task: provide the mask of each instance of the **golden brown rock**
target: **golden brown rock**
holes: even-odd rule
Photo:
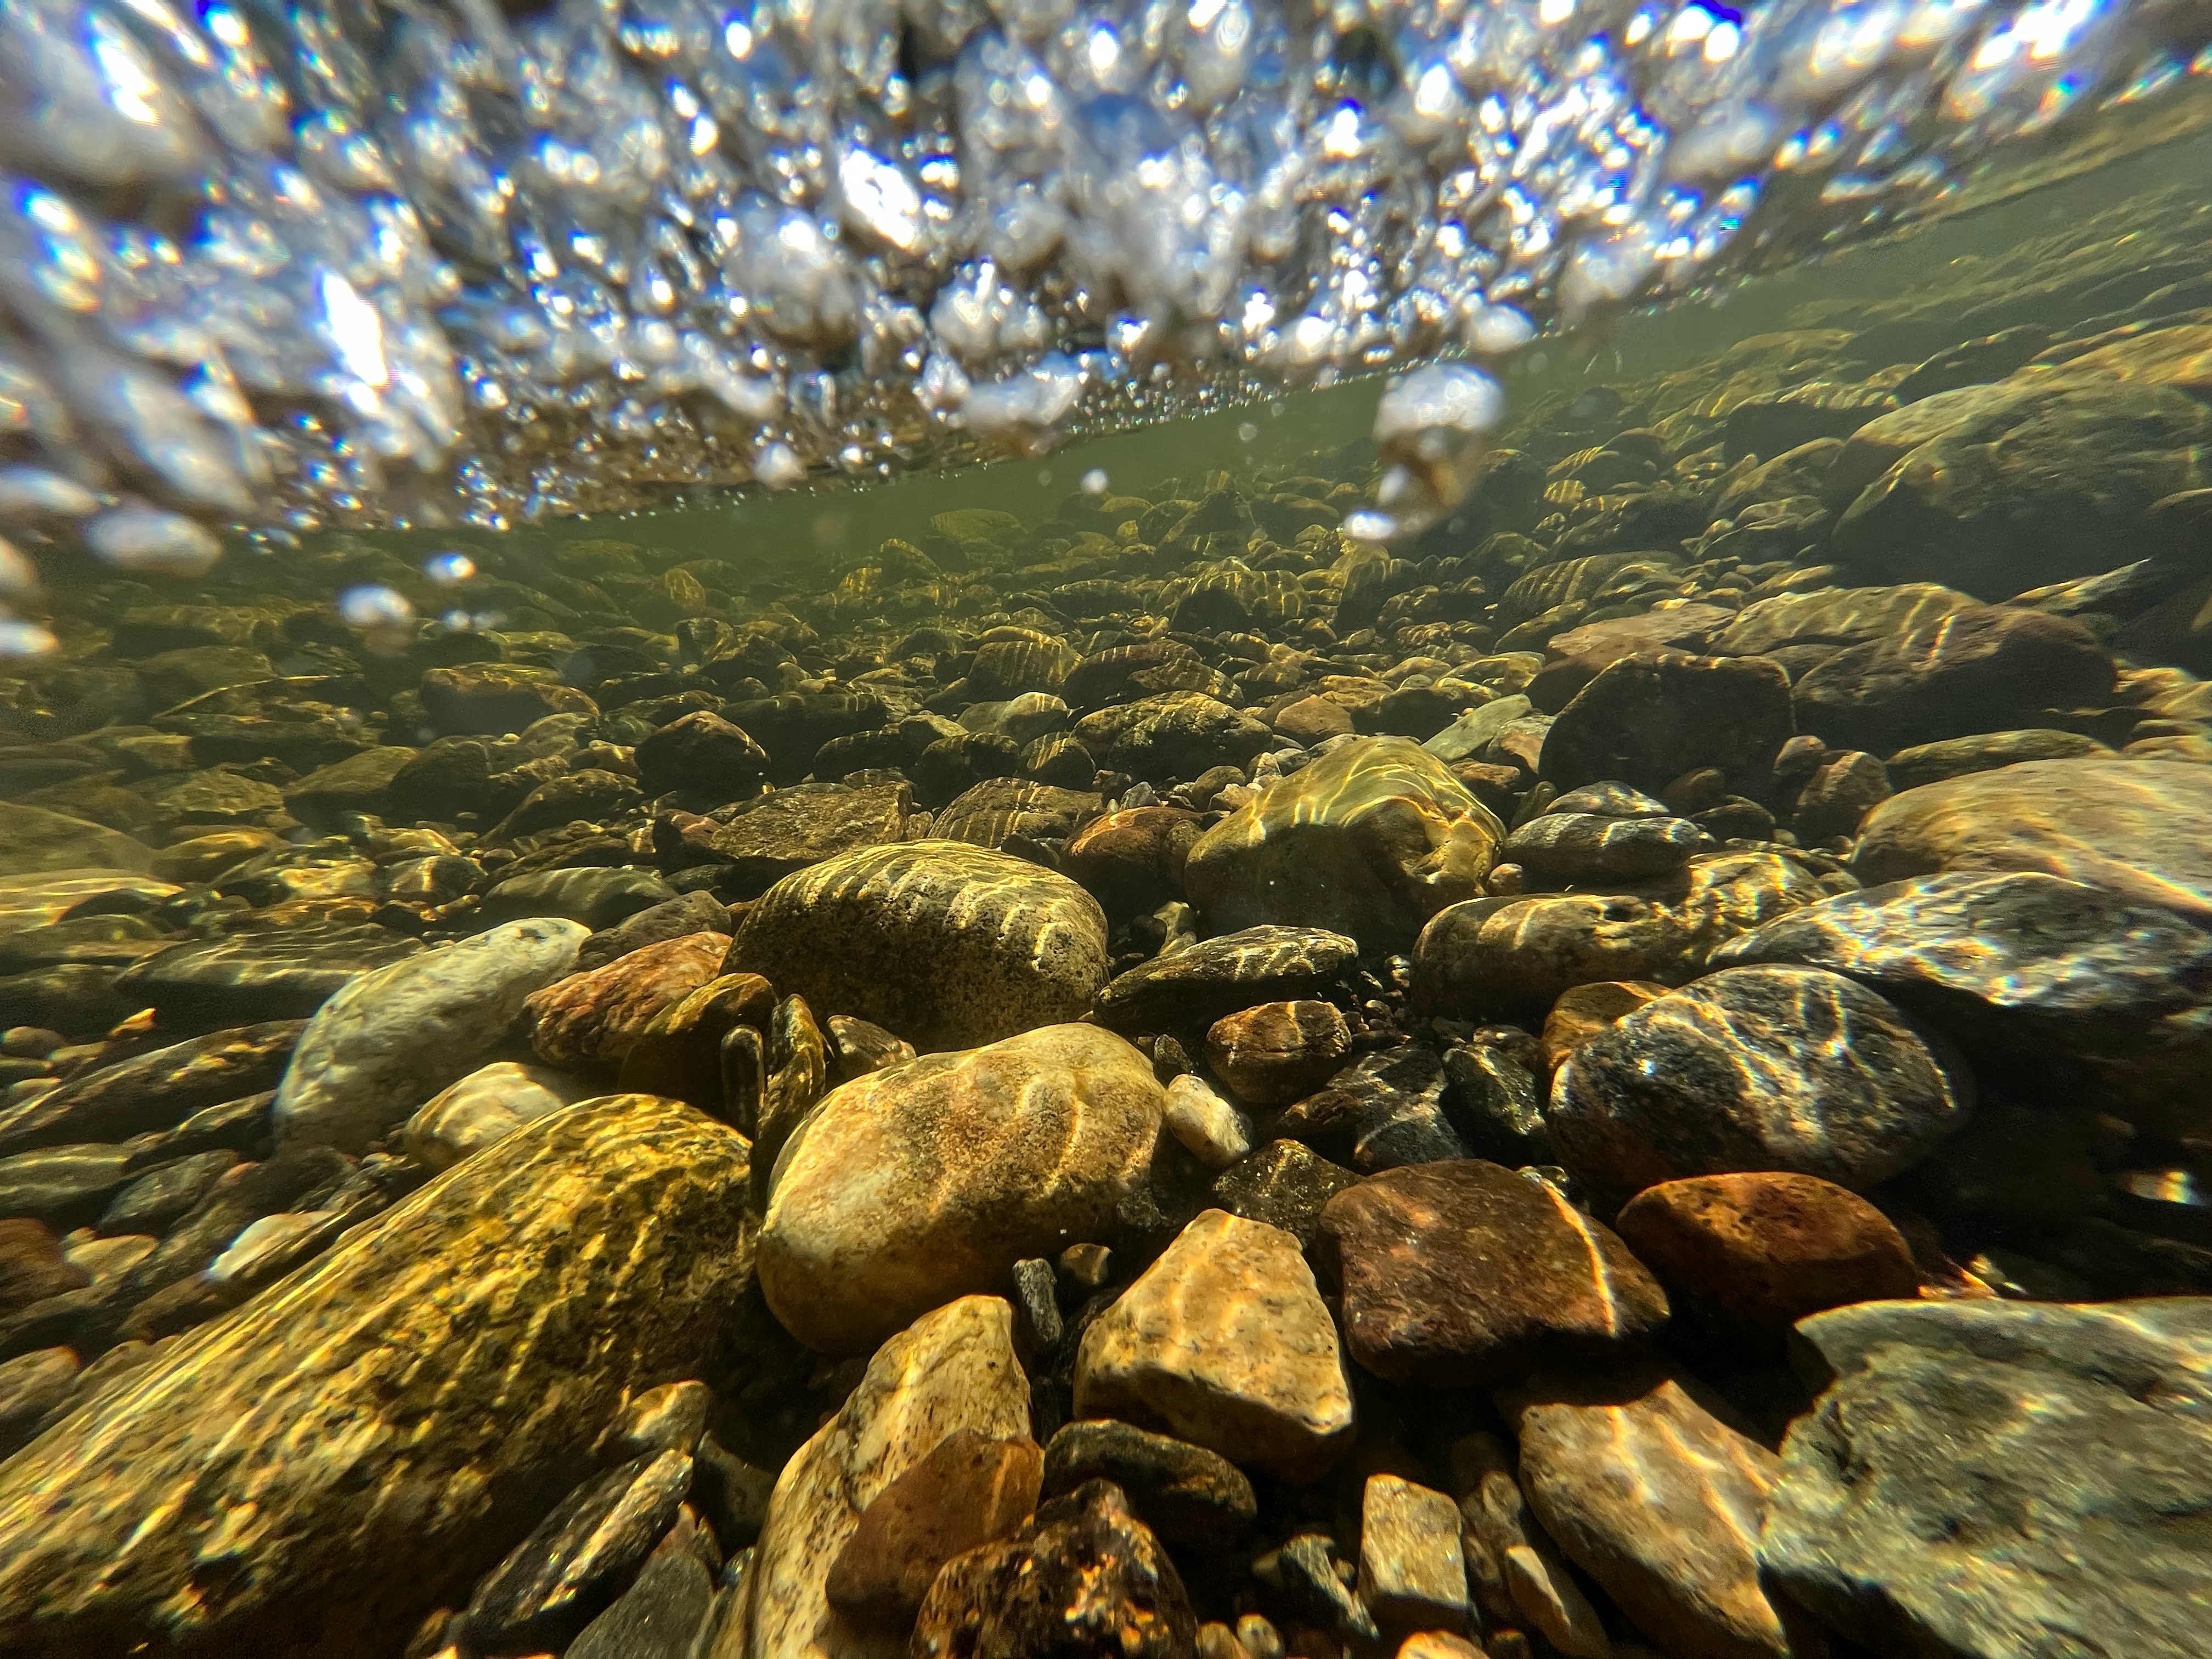
[[[1322,1085],[1343,1062],[1349,1051],[1349,1030],[1341,1013],[1332,1005],[1314,1000],[1267,1002],[1217,1020],[1206,1035],[1206,1061],[1240,1098],[1254,1104],[1279,1104],[1295,1100]]]
[[[872,1500],[830,1571],[825,1590],[831,1607],[858,1623],[901,1634],[909,1628],[931,1583],[947,1559],[1012,1531],[1035,1507],[1042,1480],[1042,1450],[1030,1438],[991,1439],[968,1427],[957,1430]]]
[[[532,994],[524,1005],[523,1023],[536,1053],[550,1064],[573,1067],[597,1062],[605,1066],[620,1062],[646,1034],[658,1016],[715,978],[730,944],[729,935],[703,931],[645,947],[588,972],[572,975]]]
[[[9,1461],[0,1472],[0,1650],[77,1659],[175,1651],[327,1659],[385,1654],[426,1610],[455,1599],[571,1485],[628,1396],[697,1370],[750,1264],[742,1203],[747,1143],[690,1107],[647,1096],[586,1101],[535,1121],[352,1232],[314,1263],[228,1317],[188,1335]]]
[[[1666,993],[1668,987],[1650,981],[1602,981],[1571,988],[1561,994],[1546,1018],[1541,1035],[1545,1060],[1555,1070],[1574,1050],[1637,1008]]]

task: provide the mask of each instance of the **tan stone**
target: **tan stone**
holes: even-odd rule
[[[547,1067],[511,1061],[500,1061],[479,1068],[441,1091],[410,1118],[400,1136],[406,1153],[434,1171],[442,1171],[493,1145],[525,1125],[591,1094],[591,1086],[568,1074]]]
[[[1650,981],[1607,981],[1572,987],[1560,994],[1546,1019],[1540,1034],[1547,1062],[1554,1069],[1581,1045],[1641,1006],[1666,993],[1668,987]]]
[[[880,1347],[842,1407],[787,1462],[777,1480],[755,1554],[746,1601],[724,1626],[712,1650],[712,1659],[886,1659],[905,1651],[903,1640],[870,1636],[836,1613],[827,1597],[828,1576],[872,1503],[951,1434],[964,1427],[991,1441],[1025,1437],[1029,1431],[1028,1382],[1012,1347],[1012,1310],[997,1297],[965,1297],[926,1315]]]
[[[1342,1015],[1334,1005],[1313,1000],[1267,1002],[1217,1020],[1206,1035],[1206,1062],[1240,1098],[1255,1104],[1276,1104],[1295,1100],[1322,1085],[1349,1054],[1349,1031]]]
[[[1448,1495],[1385,1473],[1370,1476],[1363,1489],[1359,1570],[1360,1595],[1378,1623],[1387,1629],[1457,1629],[1464,1626],[1471,1609],[1461,1539],[1461,1517],[1457,1508]]]
[[[744,1139],[687,1106],[644,1097],[608,1097],[544,1117],[347,1234],[323,1255],[233,1314],[176,1340],[0,1468],[0,1648],[10,1653],[88,1656],[144,1651],[381,1659],[425,1612],[456,1601],[588,1466],[627,1398],[672,1377],[698,1375],[749,1267]]]
[[[1114,1416],[1171,1434],[1295,1481],[1318,1477],[1344,1449],[1352,1434],[1352,1405],[1335,1327],[1294,1236],[1274,1227],[1209,1209],[1190,1223],[1146,1272],[1086,1330],[1079,1347],[1074,1377],[1075,1408],[1079,1416]]]
[[[1042,1481],[1042,1450],[1032,1439],[990,1439],[968,1427],[957,1430],[875,1498],[860,1514],[856,1528],[830,1568],[825,1590],[831,1607],[857,1622],[897,1634],[909,1630],[933,1579],[951,1558],[1012,1532],[1035,1509]]]
[[[532,994],[524,1005],[523,1022],[535,1052],[550,1065],[567,1066],[617,1064],[640,1040],[658,1015],[715,977],[731,942],[729,935],[704,931],[648,945],[599,968],[568,976]]]
[[[931,1306],[1004,1283],[1016,1261],[1054,1254],[1070,1239],[1101,1239],[1117,1232],[1119,1206],[1148,1179],[1160,1132],[1164,1093],[1143,1054],[1122,1039],[1094,1026],[1048,1026],[975,1050],[924,1057],[861,1076],[824,1096],[783,1147],[776,1161],[762,1236],[759,1278],[770,1306],[796,1336],[826,1352],[860,1352]]]

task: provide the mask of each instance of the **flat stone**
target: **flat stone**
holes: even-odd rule
[[[1337,1459],[1351,1438],[1352,1405],[1333,1322],[1291,1234],[1212,1209],[1188,1224],[1145,1273],[1087,1328],[1079,1346],[1074,1376],[1074,1405],[1078,1416],[1114,1416],[1152,1426],[1296,1482],[1316,1478]]]
[[[1461,1541],[1461,1518],[1457,1505],[1448,1495],[1387,1474],[1370,1475],[1363,1488],[1359,1567],[1359,1595],[1385,1631],[1452,1630],[1464,1626],[1472,1609]]]
[[[1644,651],[1623,658],[1601,671],[1562,710],[1543,738],[1540,777],[1565,789],[1600,780],[1616,780],[1656,794],[1682,774],[1710,765],[1722,771],[1728,792],[1758,798],[1765,794],[1774,756],[1794,732],[1789,678],[1779,665],[1761,659],[1696,657],[1672,651]]]
[[[831,1607],[860,1625],[900,1635],[910,1630],[927,1592],[947,1560],[1012,1532],[1036,1507],[1042,1468],[1042,1449],[1026,1437],[993,1440],[966,1428],[956,1430],[871,1500],[829,1571],[825,1589]]]
[[[49,1146],[0,1158],[0,1215],[53,1220],[71,1218],[87,1218],[103,1206],[100,1201],[129,1179],[127,1151],[117,1146],[87,1145]]]
[[[1559,811],[1556,807],[1516,829],[1500,850],[1500,860],[1517,864],[1542,880],[1563,883],[1640,878],[1680,867],[1698,853],[1714,851],[1718,844],[1699,827],[1684,818],[1670,817],[1601,817],[1595,814]]]
[[[116,979],[116,990],[125,997],[154,1008],[163,1021],[185,1025],[241,1023],[249,1019],[306,1018],[356,977],[417,954],[425,947],[415,939],[369,924],[335,922],[318,927],[235,933],[203,941],[181,944],[144,959]]]
[[[223,1173],[240,1161],[235,1152],[222,1148],[185,1156],[137,1177],[114,1196],[95,1224],[101,1232],[110,1234],[161,1234],[169,1224],[191,1212]]]
[[[1135,1514],[1167,1541],[1218,1552],[1245,1536],[1257,1518],[1257,1500],[1251,1483],[1235,1465],[1215,1452],[1168,1436],[1154,1434],[1109,1418],[1067,1423],[1045,1447],[1041,1493],[1047,1499],[1060,1497],[1096,1479],[1110,1481],[1123,1492]]]
[[[935,813],[931,832],[937,838],[995,849],[1012,838],[1064,842],[1085,823],[1099,814],[1103,801],[1097,793],[1065,788],[1024,779],[996,778],[977,782]]]
[[[300,1020],[277,1020],[217,1031],[83,1073],[39,1100],[0,1116],[0,1154],[61,1144],[121,1140],[173,1127],[201,1109],[275,1087],[305,1026]]]
[[[58,812],[13,803],[0,815],[0,876],[15,877],[53,871],[76,876],[88,867],[143,874],[152,871],[155,850],[131,836]]]
[[[69,1422],[0,1466],[0,1642],[21,1650],[199,1645],[210,1651],[380,1656],[427,1612],[460,1595],[579,1467],[622,1400],[672,1376],[696,1375],[746,1272],[745,1143],[725,1127],[672,1103],[619,1096],[546,1117],[350,1231],[314,1262],[209,1329],[135,1370]],[[205,1565],[219,1549],[234,1564],[223,1595],[205,1595]],[[493,1293],[457,1299],[440,1288],[482,1284]],[[116,1571],[127,1540],[131,1571]]]
[[[1348,935],[1316,928],[1258,926],[1188,945],[1115,976],[1097,996],[1096,1011],[1101,1022],[1119,1031],[1142,1032],[1206,1025],[1261,1000],[1304,996],[1326,989],[1342,979],[1359,954],[1358,942]]]
[[[1534,1389],[1504,1402],[1520,1436],[1520,1482],[1545,1531],[1570,1560],[1595,1580],[1642,1632],[1668,1651],[1703,1659],[1746,1659],[1760,1654],[1810,1659],[1826,1651],[1821,1635],[1786,1603],[1771,1600],[1760,1584],[1754,1548],[1780,1467],[1774,1455],[1730,1426],[1673,1378],[1633,1375],[1584,1387]]]
[[[1322,1085],[1339,1069],[1349,1050],[1349,1031],[1341,1012],[1332,1004],[1315,1000],[1284,1000],[1262,1003],[1224,1018],[1208,1030],[1206,1043],[1206,1061],[1241,1099],[1261,1106],[1292,1101]]]
[[[1190,851],[1183,878],[1192,900],[1216,932],[1271,924],[1319,927],[1350,935],[1370,951],[1403,948],[1437,909],[1477,895],[1505,836],[1503,826],[1435,757],[1405,738],[1352,738],[1266,789],[1202,836]]]
[[[563,1645],[616,1598],[625,1581],[674,1521],[691,1478],[691,1459],[680,1451],[640,1456],[584,1483],[562,1501],[475,1588],[464,1617],[470,1640],[484,1647],[528,1650]]]
[[[1099,1480],[1040,1506],[1036,1516],[1009,1538],[954,1559],[933,1584],[919,1613],[908,1650],[913,1659],[960,1659],[966,1655],[1115,1654],[1122,1659],[1183,1659],[1194,1651],[1196,1622],[1175,1564],[1114,1485]]]
[[[851,1014],[880,1025],[924,1050],[970,1046],[1082,1015],[1104,981],[1108,957],[1105,919],[1095,899],[1067,878],[1008,855],[945,841],[921,841],[848,853],[782,879],[750,908],[739,927],[725,969],[754,972],[822,1012]]]
[[[495,1057],[531,995],[568,974],[587,931],[579,923],[556,919],[517,921],[410,957],[354,980],[319,1008],[303,1031],[277,1090],[273,1121],[280,1145],[325,1144],[358,1153],[401,1124],[433,1094]]]
[[[1542,1114],[1550,1077],[1540,1052],[1530,1053],[1526,1046],[1480,1041],[1453,1048],[1443,1056],[1447,1108],[1474,1155],[1513,1168],[1558,1162]]]
[[[590,1095],[592,1086],[570,1075],[548,1067],[501,1060],[477,1068],[436,1094],[406,1121],[399,1139],[406,1154],[434,1171],[442,1171],[506,1138],[522,1127]]]
[[[15,874],[0,874],[0,937],[58,921],[65,913],[87,900],[118,894],[138,894],[154,901],[173,896],[179,890],[172,882],[125,870],[102,870],[74,866]]]
[[[1987,771],[2024,762],[2071,758],[2109,753],[2106,745],[2087,736],[2065,730],[2033,728],[1978,733],[1919,744],[1900,750],[1888,757],[1885,766],[1895,789],[1909,789],[1973,773]]]
[[[1547,1129],[1568,1164],[1612,1206],[1662,1180],[1741,1170],[1781,1170],[1816,1176],[1855,1190],[1875,1185],[1922,1160],[1965,1121],[1973,1103],[1966,1079],[1891,1005],[1853,981],[1813,969],[1729,968],[1647,1004],[1580,1048],[1557,1073],[1547,1112]]]
[[[775,1486],[750,1568],[750,1595],[716,1636],[710,1659],[775,1659],[813,1650],[832,1654],[848,1651],[849,1628],[827,1600],[828,1575],[876,1499],[952,1434],[964,1428],[989,1441],[1005,1441],[1027,1436],[1029,1385],[1012,1347],[1012,1310],[997,1297],[966,1297],[931,1311],[880,1347],[839,1411],[787,1462]]]
[[[1722,1322],[1780,1332],[1809,1314],[1854,1302],[1917,1297],[1919,1278],[1905,1242],[1880,1211],[1854,1193],[1810,1176],[1764,1171],[1702,1176],[1663,1182],[1644,1190],[1620,1212],[1615,1227],[1636,1255],[1679,1297]]]
[[[1552,1361],[1609,1359],[1655,1333],[1669,1315],[1666,1293],[1618,1237],[1566,1203],[1551,1186],[1481,1160],[1456,1160],[1388,1170],[1337,1194],[1322,1212],[1316,1249],[1326,1270],[1341,1287],[1346,1346],[1356,1361],[1381,1376],[1434,1386],[1460,1386],[1495,1381]]]
[[[732,941],[725,933],[698,933],[630,952],[599,969],[560,978],[529,993],[520,1002],[520,1019],[535,1053],[550,1065],[570,1068],[618,1063],[634,1048],[654,1018],[716,976]]]
[[[1160,1131],[1164,1094],[1144,1054],[1121,1039],[1091,1025],[1045,1027],[970,1051],[931,1055],[866,1074],[829,1092],[778,1155],[760,1241],[758,1275],[769,1306],[796,1336],[826,1352],[860,1352],[933,1306],[1005,1283],[1016,1261],[1055,1253],[1069,1240],[1118,1237],[1121,1206],[1147,1185]]]
[[[1226,1170],[1250,1154],[1252,1145],[1252,1127],[1247,1117],[1194,1074],[1187,1073],[1176,1078],[1168,1085],[1163,1114],[1165,1127],[1192,1155],[1210,1170]]]
[[[1336,1194],[1360,1180],[1356,1172],[1328,1161],[1299,1141],[1278,1139],[1223,1173],[1212,1185],[1213,1203],[1231,1214],[1279,1228],[1297,1238],[1302,1247],[1311,1245],[1323,1207]]]
[[[1997,1302],[1872,1303],[1814,1316],[1799,1328],[1834,1377],[1813,1409],[1791,1425],[1759,1547],[1759,1564],[1789,1595],[1870,1650],[2007,1659],[2105,1652],[2148,1659],[2190,1659],[2202,1652],[2212,1562],[2187,1522],[2212,1505],[2212,1443],[2206,1359],[2212,1348],[2212,1303],[2196,1297],[2081,1306]]]
[[[574,966],[575,971],[586,971],[604,966],[636,950],[703,932],[729,933],[732,926],[730,908],[708,892],[690,892],[650,906],[586,937],[578,949]]]
[[[716,1600],[714,1581],[706,1566],[690,1550],[656,1548],[632,1585],[592,1621],[565,1650],[564,1659],[686,1659],[706,1629]]]
[[[366,750],[319,769],[283,790],[282,805],[301,822],[316,826],[333,825],[348,812],[381,813],[391,781],[417,752],[410,747],[381,746]]]
[[[538,917],[562,917],[602,931],[639,912],[678,896],[657,872],[635,868],[586,866],[540,871],[498,882],[483,898],[471,922],[488,927],[511,921]]]
[[[1869,885],[1917,876],[1958,872],[2035,871],[2109,889],[2136,902],[2169,908],[2199,923],[2212,921],[2212,768],[2114,756],[2027,762],[1904,791],[1877,806],[1864,823],[1853,860],[1853,872]]]

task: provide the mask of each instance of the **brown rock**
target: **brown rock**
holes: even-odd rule
[[[1560,994],[1545,1021],[1541,1036],[1546,1061],[1554,1069],[1577,1048],[1634,1010],[1667,992],[1668,987],[1650,981],[1603,981],[1570,988]]]
[[[1331,1162],[1298,1141],[1278,1139],[1218,1176],[1211,1193],[1216,1205],[1231,1213],[1291,1232],[1304,1248],[1311,1243],[1323,1206],[1338,1193],[1360,1179],[1353,1171]]]
[[[523,1023],[536,1053],[550,1065],[568,1066],[620,1062],[641,1039],[657,1016],[714,978],[732,941],[727,934],[704,931],[640,949],[593,970],[570,975],[532,994],[524,1004]]]
[[[1333,1322],[1294,1237],[1279,1229],[1211,1209],[1190,1222],[1146,1272],[1085,1330],[1074,1371],[1074,1405],[1078,1416],[1111,1416],[1165,1431],[1243,1464],[1258,1464],[1291,1480],[1312,1480],[1328,1468],[1351,1438],[1353,1406]]]
[[[1359,1573],[1361,1598],[1386,1631],[1462,1628],[1471,1610],[1458,1508],[1448,1495],[1385,1473],[1370,1476],[1363,1490]]]
[[[1341,704],[1318,695],[1309,695],[1287,703],[1274,713],[1270,722],[1277,734],[1308,748],[1330,737],[1350,733],[1354,728],[1351,714]]]
[[[49,1297],[87,1285],[92,1276],[64,1258],[58,1240],[51,1230],[35,1219],[21,1218],[0,1220],[0,1317],[9,1316]]]
[[[1346,1345],[1361,1365],[1382,1376],[1437,1387],[1490,1382],[1555,1357],[1611,1355],[1656,1329],[1669,1314],[1665,1293],[1614,1234],[1575,1209],[1548,1185],[1482,1160],[1462,1159],[1411,1165],[1385,1171],[1339,1194],[1322,1212],[1316,1257],[1341,1283]]]
[[[1195,1652],[1196,1623],[1175,1565],[1150,1530],[1131,1513],[1119,1487],[1096,1480],[1041,1507],[1033,1521],[1012,1537],[957,1558],[939,1575],[922,1605],[908,1648],[909,1659],[1189,1659]]]
[[[1917,1279],[1911,1252],[1895,1227],[1873,1205],[1841,1187],[1810,1176],[1771,1171],[1700,1176],[1663,1182],[1638,1194],[1620,1212],[1615,1226],[1636,1253],[1678,1294],[1729,1322],[1779,1331],[1809,1314],[1857,1301],[1916,1297]]]
[[[1321,1086],[1340,1067],[1349,1050],[1349,1030],[1340,1012],[1332,1004],[1316,1000],[1270,1001],[1216,1021],[1206,1035],[1206,1050],[1208,1064],[1241,1099],[1255,1104],[1278,1104],[1294,1100]]]
[[[1185,860],[1204,827],[1200,815],[1176,807],[1157,805],[1121,809],[1097,818],[1067,841],[1065,867],[1109,913],[1123,915],[1144,913],[1182,895]]]
[[[1583,1389],[1534,1391],[1503,1401],[1518,1419],[1521,1484],[1545,1530],[1574,1564],[1594,1577],[1643,1632],[1680,1659],[1812,1659],[1826,1651],[1825,1641],[1786,1605],[1770,1602],[1759,1582],[1755,1551],[1768,1498],[1780,1474],[1777,1456],[1721,1420],[1674,1380],[1648,1374]]]
[[[1030,1438],[993,1439],[963,1425],[887,1486],[861,1511],[855,1529],[830,1567],[825,1588],[830,1607],[858,1623],[902,1633],[910,1628],[927,1592],[946,1560],[1009,1534],[1027,1517],[1037,1502],[1042,1471],[1042,1450]]]

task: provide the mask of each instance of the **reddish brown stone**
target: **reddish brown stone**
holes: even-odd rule
[[[1429,1163],[1387,1170],[1339,1194],[1323,1210],[1316,1248],[1323,1269],[1333,1269],[1343,1291],[1343,1322],[1352,1357],[1377,1376],[1437,1386],[1493,1382],[1549,1359],[1605,1356],[1633,1343],[1662,1326],[1669,1314],[1666,1294],[1618,1237],[1567,1203],[1552,1187],[1496,1164],[1472,1159]]]
[[[32,1218],[0,1219],[0,1318],[9,1316],[46,1298],[88,1285],[91,1275],[65,1260],[56,1236],[43,1224]]]
[[[634,951],[599,969],[572,975],[530,995],[524,1006],[523,1023],[537,1054],[550,1064],[572,1067],[596,1061],[609,1066],[619,1062],[638,1042],[657,1016],[717,976],[731,941],[729,934],[702,931]]]
[[[1334,1005],[1316,1000],[1270,1001],[1224,1018],[1209,1029],[1205,1047],[1209,1065],[1238,1097],[1254,1104],[1279,1104],[1296,1100],[1320,1087],[1341,1066],[1349,1050],[1349,1030],[1344,1018]]]
[[[1572,987],[1560,994],[1544,1023],[1541,1036],[1546,1062],[1553,1070],[1579,1047],[1636,1009],[1667,993],[1667,986],[1650,981],[1603,981]]]
[[[910,1628],[930,1585],[947,1560],[1006,1535],[1024,1521],[1036,1504],[1042,1473],[1042,1450],[1029,1438],[992,1439],[967,1426],[955,1431],[876,1497],[860,1515],[856,1528],[830,1570],[825,1587],[828,1601],[841,1614],[871,1627],[902,1632]]]
[[[1091,891],[1109,911],[1117,915],[1139,915],[1182,894],[1184,862],[1204,827],[1198,814],[1173,806],[1143,806],[1113,811],[1096,819],[1068,841],[1066,872]]]
[[[1700,1176],[1667,1182],[1646,1189],[1624,1208],[1615,1222],[1620,1233],[1668,1285],[1697,1305],[1731,1323],[1780,1330],[1807,1315],[1852,1302],[1917,1296],[1918,1281],[1911,1252],[1897,1229],[1870,1203],[1840,1187],[1813,1176],[1781,1172],[1754,1172]]]

